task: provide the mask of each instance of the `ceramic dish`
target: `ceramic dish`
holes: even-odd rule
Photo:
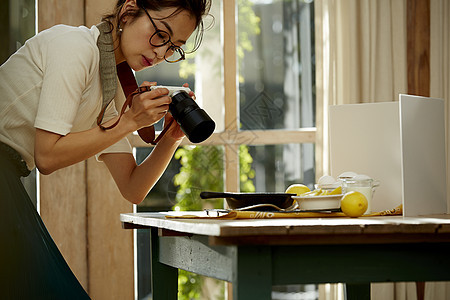
[[[342,198],[343,194],[337,194],[339,195],[334,195],[312,196],[295,196],[291,197],[298,203],[298,209],[303,210],[334,210],[340,208],[340,202]]]

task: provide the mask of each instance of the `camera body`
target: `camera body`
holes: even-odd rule
[[[189,96],[190,89],[186,87],[166,86],[154,86],[150,88],[152,90],[160,88],[166,88],[170,91],[168,95],[172,98],[172,102],[169,106],[169,111],[180,126],[182,130],[191,142],[196,143],[202,142],[211,136],[215,128],[215,123],[204,110],[200,108],[196,102]]]
[[[165,88],[169,90],[169,95],[171,98],[173,94],[178,91],[183,91],[187,93],[189,93],[191,91],[190,89],[186,87],[170,86],[154,86],[150,87],[150,90],[154,90],[160,88]]]

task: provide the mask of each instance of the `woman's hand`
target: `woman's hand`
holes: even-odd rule
[[[196,100],[195,94],[192,90],[189,92],[189,96],[195,100]],[[184,83],[183,86],[184,87],[185,87],[189,88],[189,84],[188,83]]]
[[[169,105],[172,101],[168,94],[168,90],[163,88],[161,89],[157,89],[135,95],[132,100],[132,104],[130,108],[123,116],[129,121],[134,123],[137,130],[144,127],[150,126],[156,123],[164,117],[169,109]],[[157,82],[149,82],[145,81],[141,86],[155,86]]]

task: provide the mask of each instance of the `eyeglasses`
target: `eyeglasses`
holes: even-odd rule
[[[142,8],[150,20],[154,27],[155,31],[151,37],[150,36],[149,42],[152,46],[157,47],[161,47],[170,44],[165,53],[164,58],[167,62],[171,63],[175,63],[185,59],[185,54],[184,50],[180,47],[173,44],[170,37],[169,33],[165,31],[158,29],[155,23],[145,8]]]

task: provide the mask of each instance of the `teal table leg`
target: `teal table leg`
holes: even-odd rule
[[[370,300],[371,295],[370,294],[371,290],[370,289],[370,283],[366,284],[346,284],[345,292],[346,294],[345,300]]]
[[[150,251],[151,259],[151,282],[152,300],[173,300],[177,299],[178,279],[178,269],[166,265],[159,262],[159,251],[158,228],[152,228],[151,231]]]
[[[234,250],[235,259],[233,261],[233,278],[232,282],[233,294],[233,300],[271,300],[272,284],[272,263],[270,247],[259,246],[255,252],[253,247],[248,247],[242,246],[240,247],[235,247]]]

